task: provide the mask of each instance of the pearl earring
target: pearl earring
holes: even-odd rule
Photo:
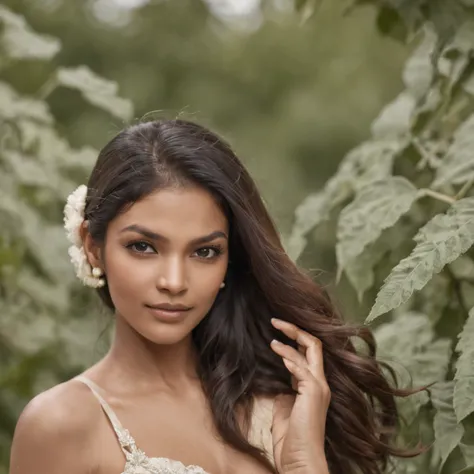
[[[220,288],[224,288],[225,286],[225,282],[223,282],[220,284]]]
[[[100,278],[103,274],[102,269],[98,267],[94,267],[92,271],[92,275],[96,278]]]
[[[86,285],[91,287],[94,288],[101,288],[105,286],[105,279],[100,277],[104,274],[101,268],[95,266],[92,270],[92,277],[88,277],[87,280]]]

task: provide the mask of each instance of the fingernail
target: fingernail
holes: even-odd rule
[[[281,342],[275,339],[274,338],[271,342],[271,344],[279,345],[283,344]]]

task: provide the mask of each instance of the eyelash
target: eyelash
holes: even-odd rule
[[[204,247],[199,248],[197,251],[205,249],[210,249],[214,250],[215,254],[213,257],[208,258],[204,257],[199,257],[203,260],[213,260],[217,258],[222,254],[224,249],[221,245],[216,245]],[[136,241],[127,245],[126,248],[137,254],[140,254],[144,255],[150,252],[144,252],[135,250],[132,248],[138,244],[144,244],[151,248],[153,248],[154,247],[147,242],[143,241]]]

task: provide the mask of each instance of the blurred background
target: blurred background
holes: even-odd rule
[[[223,135],[232,145],[254,177],[283,236],[290,232],[296,206],[310,193],[320,188],[336,169],[344,154],[370,135],[369,125],[383,106],[400,93],[402,67],[410,52],[408,46],[378,34],[374,8],[366,5],[350,11],[345,0],[322,1],[307,20],[290,0],[1,0],[4,41],[9,30],[28,32],[2,47],[0,102],[3,128],[7,117],[21,131],[21,140],[31,137],[44,161],[40,168],[52,171],[38,183],[40,171],[25,158],[21,169],[12,171],[13,155],[4,154],[0,182],[0,238],[1,298],[0,335],[0,474],[7,473],[11,437],[19,412],[33,395],[75,374],[105,351],[108,316],[102,315],[96,300],[75,281],[62,228],[62,206],[73,185],[85,182],[98,150],[125,125],[146,118],[184,118],[198,121]],[[335,262],[333,229],[322,226],[317,237],[318,245],[309,247],[300,260],[304,266],[323,270],[322,279],[330,284],[334,277]],[[66,78],[66,72],[83,65],[105,81],[101,86],[112,88],[116,102],[102,102],[84,92],[85,83],[94,79],[87,74]],[[343,281],[335,293],[348,318],[360,318],[367,308],[357,307],[355,294]],[[12,215],[29,222],[19,233]],[[62,86],[57,88],[56,70],[63,67]],[[23,207],[8,199],[7,195],[19,196]],[[13,131],[2,129],[2,137]]]

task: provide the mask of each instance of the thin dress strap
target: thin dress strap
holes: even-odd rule
[[[263,449],[267,454],[267,456],[272,464],[274,464],[272,432],[273,410],[275,398],[256,397],[254,400],[254,407],[252,415],[252,421],[249,436],[249,442]]]
[[[103,410],[107,416],[116,434],[121,447],[124,452],[127,456],[136,450],[136,445],[135,441],[128,431],[123,427],[118,418],[110,406],[100,394],[101,388],[92,381],[84,376],[81,375],[74,378],[83,383],[88,387],[98,400]]]

